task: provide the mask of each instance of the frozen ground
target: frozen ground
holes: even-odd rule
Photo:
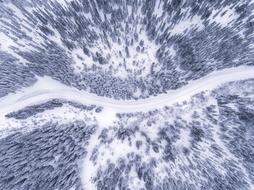
[[[186,0],[128,0],[124,1],[104,0],[0,0],[0,190],[237,190],[254,190],[254,184],[254,41],[254,0],[216,0],[212,1]]]

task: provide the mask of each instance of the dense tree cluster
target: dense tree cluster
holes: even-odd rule
[[[39,113],[43,113],[43,112],[48,110],[52,110],[55,108],[61,107],[64,105],[70,105],[74,107],[74,108],[78,108],[82,110],[83,111],[90,111],[95,109],[95,113],[96,111],[98,113],[102,111],[102,107],[101,107],[94,105],[85,105],[75,102],[58,99],[53,99],[44,103],[36,105],[28,106],[20,110],[6,114],[6,117],[9,118],[22,119],[26,119]]]
[[[77,121],[70,124],[59,125],[54,123],[48,123],[41,127],[37,126],[37,128],[30,132],[18,131],[0,140],[1,144],[0,149],[0,161],[1,159],[0,168],[0,188],[8,190],[33,190],[38,189],[51,190],[55,189],[70,190],[71,188],[83,190],[80,178],[80,166],[78,161],[86,155],[85,143],[86,144],[95,130],[97,126],[88,126],[82,121]]]
[[[166,92],[171,89],[177,89],[193,79],[197,79],[215,70],[243,65],[253,65],[253,20],[251,16],[253,12],[253,2],[245,0],[237,1],[205,1],[201,3],[197,0],[192,1],[176,0],[170,1],[144,0],[132,1],[77,0],[64,2],[52,1],[24,1],[1,1],[0,12],[0,32],[12,43],[0,52],[1,62],[6,63],[0,65],[0,70],[6,70],[13,77],[9,79],[7,75],[2,75],[0,79],[1,83],[17,81],[7,89],[3,86],[0,96],[3,96],[21,87],[34,82],[34,75],[45,75],[50,76],[68,85],[87,90],[98,95],[119,99],[134,99],[145,98]],[[8,69],[14,67],[20,68],[18,70]],[[19,80],[19,76],[24,76],[24,80]]]

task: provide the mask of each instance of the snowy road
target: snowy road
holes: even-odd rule
[[[78,102],[84,104],[95,104],[113,110],[121,112],[125,112],[142,111],[154,108],[158,108],[162,106],[169,105],[186,100],[192,96],[200,92],[213,89],[224,83],[237,80],[241,80],[253,78],[254,80],[254,67],[248,67],[240,67],[228,69],[223,70],[214,72],[200,79],[194,81],[190,81],[189,84],[179,89],[170,91],[166,94],[162,94],[157,96],[146,99],[137,100],[127,100],[129,101],[118,100],[102,97],[82,91],[76,89],[62,84],[48,77],[39,78],[38,82],[37,82],[32,86],[19,91],[15,94],[11,94],[7,96],[0,99],[0,114],[5,114],[12,111],[20,109],[26,106],[32,105],[44,102],[50,99],[59,98]]]

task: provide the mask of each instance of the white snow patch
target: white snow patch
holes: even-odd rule
[[[210,19],[209,22],[210,24],[214,22],[218,24],[222,27],[227,27],[232,25],[234,21],[236,21],[238,17],[238,16],[233,9],[228,6],[227,6],[223,8],[218,10],[214,9],[209,17],[213,19]],[[227,12],[223,15],[221,14],[225,12],[225,11]]]
[[[168,31],[172,34],[170,35],[176,35],[183,34],[191,30],[192,29],[197,28],[198,30],[202,30],[204,28],[203,21],[200,16],[196,15],[194,17],[190,17],[184,20],[182,20],[177,24],[170,30]]]

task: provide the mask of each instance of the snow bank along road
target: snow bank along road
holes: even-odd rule
[[[102,97],[83,91],[78,90],[74,88],[64,85],[59,82],[52,79],[48,77],[39,78],[37,82],[33,86],[23,89],[19,91],[14,94],[11,94],[0,99],[0,114],[5,114],[12,111],[20,109],[27,106],[44,102],[53,98],[66,99],[71,101],[75,101],[84,104],[95,104],[113,110],[120,112],[127,112],[142,111],[167,105],[170,105],[177,102],[185,100],[194,95],[200,92],[213,89],[220,85],[224,83],[233,81],[238,80],[242,80],[254,78],[254,67],[242,66],[241,67],[231,68],[213,72],[206,76],[202,78],[197,80],[191,81],[185,86],[176,90],[168,91],[168,93],[159,95],[155,97],[151,97],[146,99],[134,100],[118,100]]]

